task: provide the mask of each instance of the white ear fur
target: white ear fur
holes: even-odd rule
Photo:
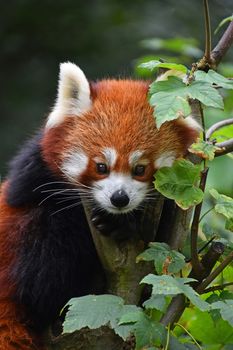
[[[63,122],[66,116],[77,116],[81,115],[86,112],[91,108],[90,87],[86,77],[81,69],[77,65],[67,62],[60,65],[60,69],[58,89],[58,93],[56,103],[53,110],[50,114],[47,121],[46,128],[50,128],[58,125]]]

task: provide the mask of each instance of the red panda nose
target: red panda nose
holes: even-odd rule
[[[124,190],[118,190],[114,192],[110,199],[111,202],[115,207],[120,208],[125,207],[129,202],[129,198],[127,194]]]

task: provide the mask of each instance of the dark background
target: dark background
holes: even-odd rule
[[[0,41],[1,49],[0,64],[1,90],[0,101],[1,110],[0,121],[0,173],[3,178],[6,171],[8,161],[20,146],[39,126],[52,107],[56,96],[56,92],[59,63],[69,60],[78,64],[82,68],[89,79],[96,79],[113,76],[121,77],[134,75],[134,67],[136,59],[152,52],[140,45],[141,40],[152,37],[167,38],[173,38],[179,36],[196,38],[201,49],[204,45],[204,26],[202,1],[172,0],[75,0],[60,0],[56,1],[46,0],[10,0],[6,1],[0,0]],[[232,0],[210,0],[210,5],[212,24],[214,29],[223,18],[231,15],[233,7]],[[232,50],[226,58],[227,62],[232,59]],[[213,40],[216,44],[222,30]]]

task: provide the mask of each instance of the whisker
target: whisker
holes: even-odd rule
[[[55,203],[58,204],[72,200],[73,200],[77,199],[78,201],[78,198],[80,203],[83,201],[79,199],[81,198],[76,196],[74,197],[73,197],[62,199],[58,202]],[[93,201],[93,199],[91,198],[85,198],[86,201],[89,202]]]
[[[39,204],[39,206],[43,204],[45,201],[54,196],[59,195],[65,192],[67,190],[60,190],[62,191],[58,191],[56,192],[51,194],[42,200]]]
[[[35,191],[42,187],[54,184],[72,184],[73,186],[73,183],[71,183],[63,181],[54,181],[52,182],[48,182],[41,185],[33,189],[33,191]]]
[[[79,203],[74,203],[66,207],[60,209],[52,213],[50,216],[52,216],[58,213],[67,209],[67,210],[72,208],[81,204],[81,202],[77,202]]]

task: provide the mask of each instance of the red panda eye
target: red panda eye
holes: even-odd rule
[[[145,166],[143,165],[136,165],[133,171],[133,175],[136,176],[143,176],[145,173]]]
[[[96,164],[97,172],[100,174],[108,174],[108,168],[106,164],[104,163],[98,163]]]

